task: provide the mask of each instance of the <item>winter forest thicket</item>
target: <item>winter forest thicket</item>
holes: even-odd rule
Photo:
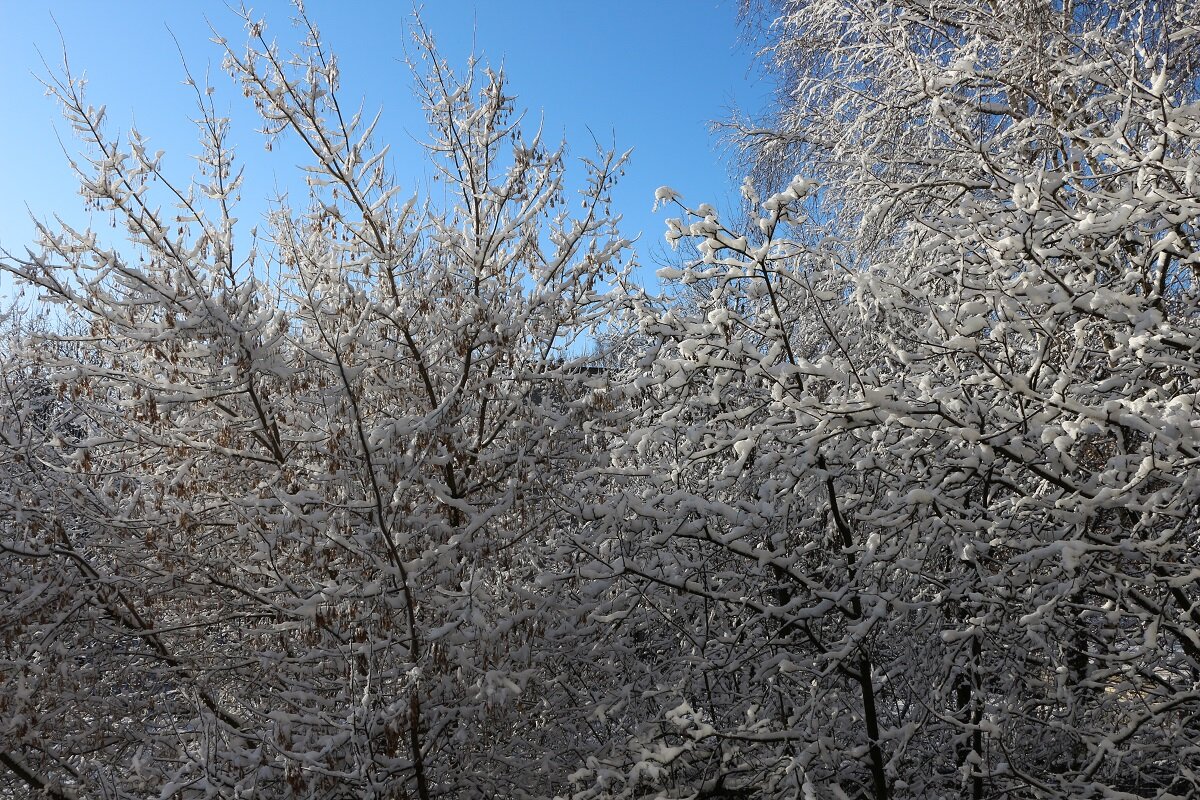
[[[778,89],[767,114],[723,123],[748,172],[737,220],[660,188],[676,260],[659,271],[664,293],[643,291],[609,196],[625,156],[603,150],[581,160],[522,124],[502,73],[444,62],[418,25],[412,82],[428,116],[427,155],[446,191],[412,198],[365,117],[340,102],[336,61],[304,14],[294,51],[248,17],[244,41],[224,43],[227,72],[260,112],[265,132],[306,146],[308,195],[276,207],[252,239],[235,222],[240,170],[230,128],[203,84],[194,87],[202,156],[193,185],[170,183],[138,134],[112,138],[76,75],[56,73],[53,91],[81,142],[76,164],[85,202],[117,220],[117,231],[44,224],[29,252],[0,259],[37,305],[5,316],[0,393],[0,798],[453,798],[458,799],[1190,798],[1200,795],[1200,14],[1194,0],[750,0],[742,11]]]

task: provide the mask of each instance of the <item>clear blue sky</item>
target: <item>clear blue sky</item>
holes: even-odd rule
[[[732,0],[428,0],[421,13],[451,64],[462,64],[473,49],[493,64],[503,62],[519,105],[528,109],[532,122],[540,115],[551,138],[565,136],[574,155],[591,154],[593,133],[602,144],[635,149],[631,166],[615,197],[615,208],[625,215],[627,236],[643,233],[638,249],[644,262],[652,262],[662,240],[664,214],[651,214],[654,188],[666,183],[681,191],[688,201],[730,205],[738,186],[708,124],[728,115],[731,105],[755,108],[766,91],[753,66],[752,48],[743,43]],[[248,177],[243,215],[262,213],[258,201],[295,178],[294,158],[263,151],[245,100],[221,70],[219,49],[210,42],[209,24],[235,44],[243,41],[240,25],[221,0],[187,2],[0,0],[0,173],[0,246],[18,253],[33,236],[29,212],[43,218],[57,213],[75,221],[84,219],[62,148],[76,146],[36,78],[61,61],[62,47],[51,16],[58,21],[73,70],[88,74],[90,102],[107,106],[110,125],[124,132],[133,121],[155,149],[167,150],[166,164],[173,177],[189,176],[195,139],[188,118],[193,108],[171,32],[177,37],[193,73],[210,71],[220,110],[231,115]],[[410,92],[410,76],[402,60],[413,6],[409,3],[311,0],[305,6],[341,60],[344,98],[365,100],[367,109],[384,108],[382,138],[392,143],[393,168],[405,186],[419,191],[424,171],[416,142],[425,126]],[[265,0],[252,7],[284,41],[290,41],[290,5],[282,0]]]

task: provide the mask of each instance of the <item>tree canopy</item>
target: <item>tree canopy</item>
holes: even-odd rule
[[[437,197],[403,196],[369,118],[342,106],[336,60],[300,8],[302,41],[289,54],[247,12],[245,48],[224,42],[227,71],[260,112],[266,137],[291,136],[307,148],[306,197],[279,204],[248,242],[235,224],[242,169],[208,90],[196,85],[200,172],[190,187],[170,183],[138,133],[110,138],[76,75],[60,73],[51,88],[87,152],[75,161],[85,201],[119,219],[125,241],[43,223],[37,252],[0,261],[54,312],[7,316],[0,454],[0,797],[741,798],[1183,798],[1200,791],[1200,449],[1196,235],[1200,212],[1200,12],[1185,0],[849,3],[845,0],[767,0],[744,7],[779,92],[767,113],[725,124],[748,169],[737,223],[665,186],[656,195],[679,260],[658,272],[666,292],[643,291],[608,195],[628,155],[602,150],[577,162],[524,123],[502,73],[473,62],[456,72],[418,24],[413,86],[428,115],[427,155],[446,191]]]

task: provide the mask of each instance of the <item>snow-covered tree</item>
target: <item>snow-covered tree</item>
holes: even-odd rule
[[[105,133],[103,111],[87,104],[82,80],[65,70],[51,88],[89,152],[76,166],[90,205],[113,215],[129,235],[119,244],[91,231],[42,225],[39,254],[2,263],[58,309],[71,334],[47,331],[13,354],[72,415],[73,434],[37,428],[35,401],[7,387],[0,469],[6,477],[0,563],[1,795],[43,792],[52,797],[547,797],[577,765],[558,725],[552,642],[555,618],[537,580],[565,531],[561,501],[584,453],[574,412],[585,376],[569,359],[581,337],[606,316],[607,294],[627,252],[606,206],[624,157],[604,151],[586,162],[582,190],[569,193],[565,150],[524,129],[502,75],[472,63],[461,76],[453,72],[418,25],[416,87],[431,126],[427,151],[446,198],[405,199],[373,134],[375,122],[341,105],[337,62],[301,11],[302,44],[288,56],[247,16],[248,48],[226,46],[226,66],[261,113],[267,137],[295,136],[310,153],[306,197],[280,201],[262,235],[241,236],[234,214],[242,179],[228,128],[205,87],[196,85],[201,175],[190,185],[173,184],[139,132],[120,140]]]
[[[657,662],[635,693],[658,707],[578,777],[580,796],[967,797],[1182,797],[1194,793],[1200,668],[1200,538],[1196,522],[1197,261],[1200,19],[1191,3],[852,3],[818,0],[774,3],[769,50],[781,92],[774,117],[735,130],[771,195],[746,194],[757,213],[748,230],[726,228],[708,206],[685,207],[667,237],[694,241],[700,262],[662,275],[709,292],[697,307],[646,307],[641,330],[659,342],[631,372],[629,397],[643,412],[619,437],[611,475],[628,493],[596,526],[595,569],[632,598],[624,626],[660,624],[646,649]]]
[[[742,188],[749,219],[735,226],[663,187],[669,241],[698,256],[659,273],[672,290],[664,300],[630,289],[620,267],[627,249],[606,206],[622,157],[600,152],[570,204],[564,152],[523,131],[502,76],[472,64],[457,77],[418,29],[416,87],[431,124],[428,151],[442,197],[403,199],[370,121],[341,107],[337,63],[302,13],[298,53],[287,57],[249,17],[247,50],[226,49],[228,69],[261,113],[267,137],[291,136],[312,154],[304,199],[280,202],[260,235],[243,233],[233,213],[241,182],[227,124],[197,86],[201,175],[190,188],[172,183],[142,137],[112,138],[68,71],[54,91],[90,151],[77,165],[87,202],[112,214],[129,235],[118,245],[93,232],[43,225],[40,253],[2,262],[55,309],[39,329],[10,324],[0,414],[0,796],[215,797],[929,798],[1188,797],[1200,791],[1200,572],[1196,242],[1200,205],[1200,13],[1185,2],[751,1],[779,93],[772,114],[730,126],[755,174]],[[572,359],[590,341],[602,355]]]

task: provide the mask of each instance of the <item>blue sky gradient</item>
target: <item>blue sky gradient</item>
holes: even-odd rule
[[[753,48],[744,42],[732,0],[610,0],[601,3],[570,0],[436,0],[423,6],[422,16],[451,65],[463,65],[472,50],[493,64],[502,63],[530,125],[541,119],[549,139],[567,138],[570,153],[584,157],[594,152],[594,143],[635,151],[626,176],[613,199],[629,237],[642,233],[637,249],[651,276],[667,214],[651,212],[655,187],[669,183],[689,201],[728,207],[737,201],[735,170],[710,129],[710,122],[727,117],[733,105],[754,109],[768,91],[753,65]],[[223,72],[209,25],[236,45],[244,39],[239,21],[220,0],[170,3],[0,0],[0,107],[7,122],[0,129],[0,152],[5,153],[0,208],[0,247],[19,253],[34,236],[30,213],[44,219],[58,213],[76,225],[86,219],[64,154],[79,150],[37,78],[61,64],[64,43],[73,71],[88,75],[90,102],[107,106],[110,130],[126,131],[132,123],[167,155],[164,161],[171,176],[184,183],[192,171],[194,98],[184,84],[179,46],[197,79],[207,73],[215,88],[218,112],[229,114],[247,175],[242,218],[261,215],[268,197],[297,183],[296,151],[265,153],[250,105]],[[404,61],[414,6],[405,3],[309,1],[305,7],[341,60],[344,101],[364,101],[366,109],[383,108],[380,140],[391,143],[392,167],[406,191],[422,193],[426,172],[418,141],[424,137],[424,121],[410,90],[411,79]],[[253,7],[283,43],[294,41],[288,2],[269,0]]]

